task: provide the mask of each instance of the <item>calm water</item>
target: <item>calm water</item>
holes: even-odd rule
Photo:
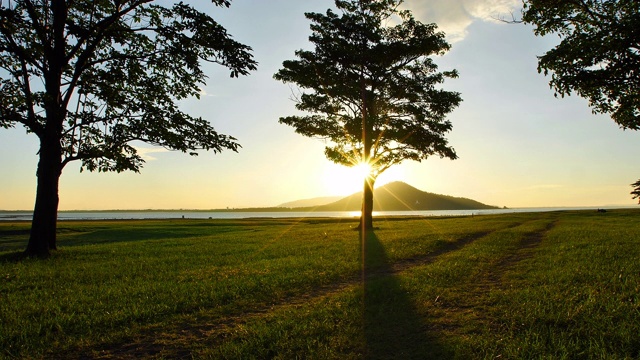
[[[58,220],[83,220],[128,219],[178,219],[182,218],[191,219],[232,219],[255,218],[285,218],[316,217],[353,218],[360,215],[359,211],[309,212],[218,212],[196,211],[63,211],[58,214]],[[568,210],[594,210],[598,207],[564,208],[551,207],[547,208],[525,208],[478,210],[447,210],[425,211],[404,211],[374,212],[374,216],[452,216],[493,214],[527,212],[538,212]],[[32,220],[32,212],[10,211],[0,211],[0,220]],[[606,209],[620,208],[622,207],[602,207]]]

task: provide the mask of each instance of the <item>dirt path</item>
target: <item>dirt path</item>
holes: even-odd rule
[[[541,244],[548,232],[556,226],[558,219],[549,219],[549,221],[542,229],[524,234],[517,247],[506,254],[485,271],[477,275],[465,289],[465,293],[458,296],[452,301],[441,301],[437,304],[438,308],[438,313],[428,320],[432,323],[427,332],[438,333],[444,332],[455,333],[457,329],[463,328],[471,321],[485,324],[489,328],[493,327],[496,319],[492,319],[483,311],[487,306],[487,294],[494,290],[500,290],[504,288],[503,277],[519,263],[533,256],[537,247]],[[465,323],[460,323],[456,319],[465,319]]]
[[[486,273],[484,281],[479,284],[483,285],[485,288],[490,287],[497,287],[502,285],[502,277],[508,270],[520,262],[533,256],[534,251],[541,243],[548,232],[555,227],[557,220],[553,220],[546,224],[544,228],[538,231],[530,232],[523,237],[518,247],[500,260],[496,265],[492,267],[490,272]]]

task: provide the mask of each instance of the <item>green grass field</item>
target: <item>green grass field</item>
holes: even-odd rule
[[[69,221],[59,223],[59,248],[48,260],[26,259],[20,255],[28,237],[28,223],[0,222],[0,358],[130,359],[145,358],[298,359],[640,359],[640,210],[580,211],[494,215],[452,218],[397,218],[379,219],[363,250],[354,219],[258,219],[248,220]]]

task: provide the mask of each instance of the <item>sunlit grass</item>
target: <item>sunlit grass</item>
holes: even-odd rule
[[[48,260],[21,259],[18,255],[26,240],[28,224],[0,222],[0,357],[117,357],[308,358],[323,359],[400,357],[405,358],[640,358],[640,233],[640,212],[620,210],[604,214],[580,212],[498,215],[454,218],[380,219],[373,237],[368,240],[365,261],[366,283],[362,283],[360,243],[354,220],[319,219],[297,220],[218,220],[61,222],[60,249]]]

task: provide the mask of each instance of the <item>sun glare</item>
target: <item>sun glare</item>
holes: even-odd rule
[[[363,186],[364,177],[367,170],[359,166],[352,167],[348,167],[331,163],[326,164],[323,174],[323,181],[326,193],[335,196],[349,195],[361,190]]]
[[[358,164],[352,167],[352,171],[354,174],[354,176],[362,182],[367,177],[371,175],[372,168],[370,164],[364,163],[358,163]]]
[[[350,195],[354,193],[362,191],[365,177],[370,173],[371,169],[370,165],[366,164],[359,164],[352,167],[348,167],[328,162],[323,172],[323,181],[326,194],[334,196],[341,196]],[[379,176],[375,183],[376,187],[381,186],[389,182],[399,180],[403,181],[404,175],[401,166],[394,166],[389,169]]]

